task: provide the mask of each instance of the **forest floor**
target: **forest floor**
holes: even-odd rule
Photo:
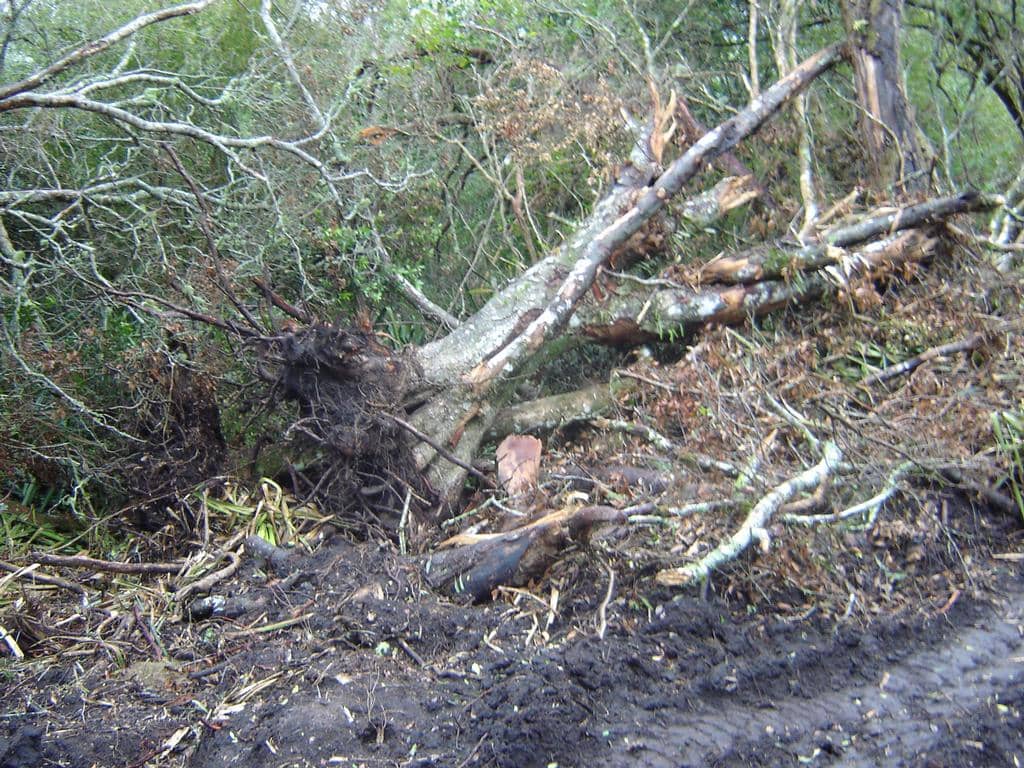
[[[322,521],[294,534],[292,554],[279,563],[244,554],[237,569],[210,585],[212,598],[189,604],[171,590],[175,577],[144,578],[50,568],[85,589],[84,596],[1,577],[0,619],[25,658],[1,660],[0,768],[116,766],[538,766],[837,765],[1020,766],[1024,760],[1024,526],[1005,500],[1019,478],[993,475],[1013,441],[993,438],[992,413],[1016,413],[1024,399],[1019,287],[960,265],[906,278],[871,307],[845,304],[796,312],[742,331],[711,329],[679,360],[638,359],[625,372],[638,384],[616,416],[654,429],[680,449],[674,453],[639,434],[581,425],[548,439],[539,512],[581,502],[579,476],[588,477],[586,502],[624,506],[652,499],[659,510],[715,499],[746,499],[716,510],[606,527],[565,549],[541,579],[497,591],[484,605],[464,605],[427,589],[420,560],[385,538],[355,541]],[[831,487],[832,509],[846,508],[877,493],[906,460],[929,470],[906,476],[875,514],[814,525],[771,522],[771,546],[743,554],[701,586],[670,589],[653,578],[665,566],[697,560],[736,529],[753,501],[815,460],[798,429],[769,407],[772,401],[789,403],[821,437],[836,440],[857,472]],[[865,386],[864,377],[887,365],[974,333],[987,338],[984,348],[934,358],[893,381]],[[221,530],[213,518],[207,550],[238,545],[237,516]],[[743,468],[743,483],[721,471],[724,463]],[[179,554],[190,548],[170,536],[165,547]],[[962,482],[950,485],[948,467],[955,463]],[[229,562],[206,559],[207,575]]]

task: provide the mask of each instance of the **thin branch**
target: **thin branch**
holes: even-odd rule
[[[899,490],[901,478],[916,466],[913,462],[908,461],[900,464],[890,474],[883,489],[873,497],[839,512],[830,514],[808,515],[789,513],[783,515],[781,519],[786,523],[803,525],[807,526],[828,523],[839,522],[868,513],[867,523],[870,527],[873,523],[881,506]]]
[[[101,560],[86,556],[67,556],[36,552],[31,554],[26,558],[32,562],[58,567],[85,569],[123,574],[147,575],[164,574],[176,574],[185,566],[186,562],[144,563],[132,563],[116,561]]]
[[[796,494],[816,487],[841,467],[842,453],[834,442],[828,441],[823,444],[823,457],[819,463],[795,477],[779,485],[760,500],[753,508],[736,533],[699,561],[679,568],[662,570],[655,578],[659,583],[674,586],[681,586],[706,579],[710,573],[722,565],[735,559],[756,539],[766,546],[769,538],[765,528],[777,510]]]
[[[271,0],[261,0],[260,17],[275,49],[285,65],[290,77],[300,94],[319,131],[327,128],[328,122],[312,95],[303,82],[300,76],[290,51],[281,37],[271,14]]]
[[[966,351],[972,351],[978,349],[984,342],[984,335],[979,333],[959,341],[933,347],[920,354],[870,375],[864,378],[861,383],[867,385],[883,382],[910,372],[924,363],[939,357]]]
[[[386,277],[398,287],[406,299],[421,311],[425,315],[439,321],[451,331],[460,325],[460,320],[433,302],[418,288],[396,270],[392,266],[390,255],[385,247],[378,231],[374,226],[372,231],[381,264],[386,270]]]
[[[489,488],[495,487],[493,481],[486,475],[469,463],[462,460],[444,448],[434,440],[404,420],[396,416],[387,414],[395,423],[429,446],[439,455],[451,463],[463,469],[478,479]]]
[[[0,103],[14,95],[35,89],[44,84],[60,73],[81,62],[106,50],[118,42],[132,36],[147,26],[181,16],[191,15],[201,11],[217,0],[200,0],[194,2],[163,9],[139,16],[116,30],[104,36],[78,48],[45,68],[39,70],[20,81],[0,88]]]
[[[0,561],[0,571],[5,571],[11,574],[0,581],[0,587],[9,580],[14,579],[28,580],[40,584],[58,587],[82,595],[86,594],[86,590],[80,585],[55,576],[40,573],[36,570],[38,563],[26,566],[18,566]]]

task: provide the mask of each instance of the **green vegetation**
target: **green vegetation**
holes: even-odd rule
[[[634,142],[622,114],[645,119],[652,93],[678,92],[699,122],[714,125],[749,98],[747,3],[569,2],[397,0],[381,3],[215,2],[200,12],[155,23],[57,73],[28,92],[66,100],[36,108],[0,99],[2,147],[0,334],[0,498],[43,515],[55,510],[85,526],[135,500],[134,462],[186,420],[174,386],[185,373],[209,381],[228,443],[224,467],[243,469],[251,446],[278,427],[252,393],[261,385],[250,345],[292,321],[269,292],[323,322],[359,317],[392,347],[422,344],[438,336],[438,323],[405,300],[396,280],[412,286],[442,309],[462,319],[564,240],[612,181]],[[1024,147],[1007,89],[1015,84],[981,68],[975,48],[986,33],[978,3],[957,2],[941,13],[911,2],[903,40],[908,92],[934,158],[933,185],[942,192],[972,186],[1002,192],[1018,172]],[[778,208],[739,209],[706,231],[669,233],[670,260],[689,265],[785,231],[800,202],[797,122],[787,116],[736,150],[736,158],[769,187]],[[2,4],[0,83],[14,83],[157,6],[150,2],[11,0]],[[841,69],[812,91],[808,124],[815,146],[814,167],[822,201],[838,200],[867,178],[852,79]],[[799,3],[799,54],[844,36],[835,2]],[[915,343],[893,349],[870,342],[845,358],[850,376],[920,351]],[[769,35],[778,3],[768,3],[755,50],[762,87],[778,75]],[[1002,450],[1018,466],[1012,423],[993,421]],[[55,543],[49,523],[33,521],[32,546]],[[8,507],[3,517],[8,541],[26,539]],[[695,139],[678,128],[668,156]],[[725,172],[717,166],[699,181],[704,188]],[[140,122],[113,119],[104,109],[128,112]],[[666,325],[661,336],[674,343],[681,329]]]

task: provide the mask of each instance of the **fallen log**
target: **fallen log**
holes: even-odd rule
[[[821,243],[795,249],[781,244],[767,245],[733,256],[719,258],[699,268],[693,275],[694,280],[703,283],[736,283],[749,284],[790,274],[817,269],[839,262],[845,254],[844,248],[903,231],[941,222],[957,214],[990,210],[996,208],[1000,202],[995,197],[974,192],[967,192],[955,196],[938,198],[866,218],[853,224],[833,229],[821,236]]]
[[[622,282],[604,303],[589,302],[578,312],[579,334],[601,343],[610,338],[607,328],[616,327],[618,337],[626,333],[647,334],[663,338],[678,336],[695,327],[713,323],[734,324],[792,305],[803,304],[839,290],[841,286],[859,276],[869,276],[902,264],[927,260],[933,255],[939,241],[931,232],[912,231],[879,241],[846,255],[847,274],[843,281],[822,269],[802,274],[790,280],[764,280],[760,282],[704,286],[697,288],[665,281],[653,287]]]
[[[468,598],[477,602],[488,598],[497,586],[521,586],[538,577],[552,565],[561,551],[571,542],[585,542],[596,525],[603,523],[619,524],[626,522],[628,511],[605,506],[589,506],[584,508],[560,510],[511,531],[492,534],[460,534],[441,543],[436,551],[422,561],[428,585],[453,596]]]

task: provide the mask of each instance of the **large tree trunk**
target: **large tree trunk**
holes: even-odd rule
[[[420,349],[416,357],[423,374],[424,388],[411,420],[417,429],[433,438],[435,445],[421,443],[415,450],[416,463],[437,495],[450,503],[456,499],[468,474],[464,465],[472,461],[499,408],[508,402],[511,389],[508,381],[572,323],[576,308],[593,284],[600,269],[612,258],[633,251],[645,252],[662,240],[656,218],[685,184],[712,159],[728,151],[757,130],[785,104],[841,58],[842,46],[834,45],[815,54],[734,116],[702,137],[658,176],[658,163],[665,136],[658,133],[665,124],[656,114],[654,131],[641,144],[604,199],[571,239],[494,297],[480,311],[447,336]],[[437,450],[439,444],[451,455],[447,457]]]
[[[436,534],[435,510],[456,502],[471,474],[482,483],[492,482],[474,466],[482,442],[513,430],[551,428],[553,419],[563,422],[611,407],[615,397],[600,387],[509,409],[514,399],[514,376],[533,366],[539,367],[567,345],[586,343],[637,344],[711,322],[732,323],[836,290],[870,292],[870,280],[902,261],[927,259],[936,249],[936,234],[931,228],[952,214],[992,207],[992,201],[974,194],[941,199],[882,214],[824,234],[818,245],[766,247],[720,259],[688,273],[675,267],[656,281],[621,276],[618,271],[656,252],[663,256],[673,217],[707,224],[758,195],[754,180],[730,178],[679,204],[670,200],[711,159],[735,146],[841,57],[837,45],[816,54],[754,100],[750,106],[705,135],[659,175],[658,161],[666,130],[663,107],[615,183],[574,236],[499,293],[444,338],[400,355],[391,355],[363,332],[313,327],[271,342],[274,355],[285,363],[279,382],[281,395],[299,401],[301,418],[288,432],[308,441],[319,463],[313,494],[333,486],[333,497],[361,498],[376,522],[398,532],[416,549]],[[532,528],[529,536],[474,542],[476,549],[496,546],[514,559],[564,526]],[[616,271],[595,284],[605,265],[614,259]]]
[[[903,0],[845,0],[843,7],[844,22],[852,40],[851,52],[858,102],[861,110],[860,127],[873,184],[882,190],[894,184],[898,192],[918,191],[927,187],[930,170],[923,155],[915,119],[906,95],[900,53],[900,42]]]

